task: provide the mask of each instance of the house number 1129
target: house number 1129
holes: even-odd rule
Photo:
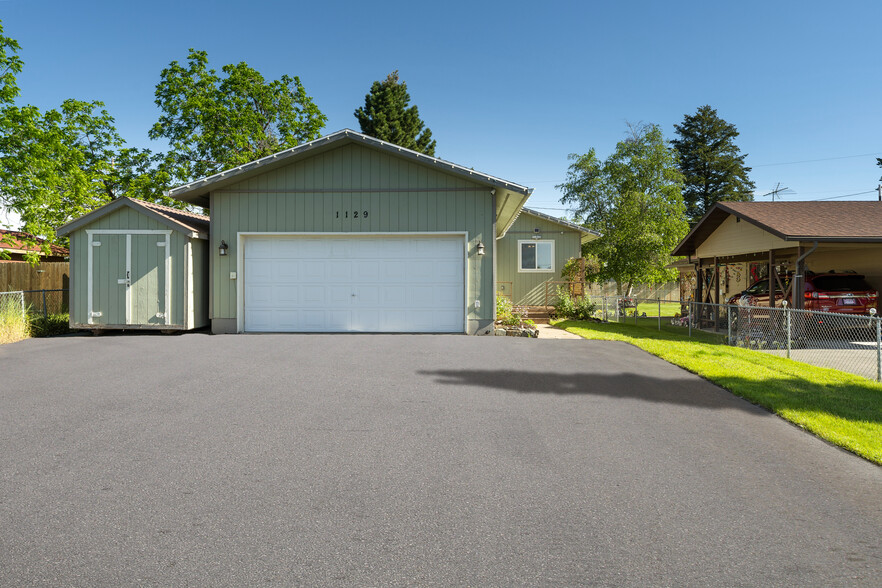
[[[352,218],[358,219],[359,218],[367,218],[369,214],[367,210],[362,211],[351,211],[352,215]],[[342,218],[350,218],[350,211],[346,210],[348,211],[343,211],[343,214]],[[336,218],[341,218],[340,211],[336,211]]]

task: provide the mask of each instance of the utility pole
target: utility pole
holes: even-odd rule
[[[881,184],[877,186],[878,198],[879,201],[882,202],[882,184]]]

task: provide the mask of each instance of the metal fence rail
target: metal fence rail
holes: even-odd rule
[[[704,303],[614,296],[587,296],[596,307],[594,317],[603,321],[629,324],[701,338],[705,340],[752,349],[789,358],[798,361],[851,373],[882,382],[882,317],[874,314],[858,315],[799,310],[786,307],[761,307]]]

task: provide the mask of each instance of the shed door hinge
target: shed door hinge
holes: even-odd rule
[[[91,311],[90,316],[94,318],[100,317],[102,316],[102,312],[98,311],[99,312],[92,312]]]
[[[91,245],[95,247],[100,246],[101,246],[101,242],[99,241],[93,241],[92,240]]]

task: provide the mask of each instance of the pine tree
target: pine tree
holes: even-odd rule
[[[752,201],[755,187],[748,174],[752,169],[744,164],[746,154],[741,154],[734,140],[739,134],[735,126],[718,117],[716,110],[707,105],[699,107],[695,115],[686,115],[682,124],[674,126],[679,138],[671,141],[679,156],[679,168],[684,177],[683,196],[688,217],[694,222],[698,220],[718,201]]]
[[[421,119],[416,106],[408,106],[410,99],[405,82],[399,80],[397,69],[386,77],[383,82],[375,81],[365,99],[365,105],[354,112],[363,133],[388,142],[429,155],[434,156],[436,141],[432,140],[432,134]]]

